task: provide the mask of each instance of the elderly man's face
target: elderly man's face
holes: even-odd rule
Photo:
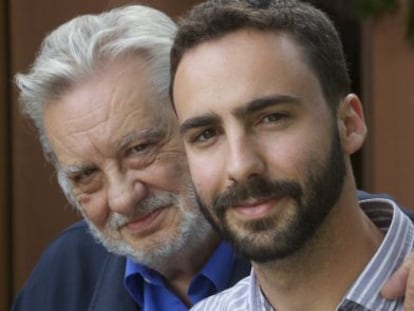
[[[176,120],[167,98],[161,98],[157,95],[151,73],[142,60],[136,57],[116,61],[99,69],[94,76],[76,84],[57,100],[47,104],[44,113],[46,132],[58,160],[59,167],[70,183],[73,194],[83,214],[90,224],[94,232],[104,243],[107,247],[119,253],[130,255],[139,262],[153,266],[159,261],[184,247],[191,247],[191,243],[195,244],[205,237],[210,229],[197,209],[192,189],[186,159],[178,133]]]

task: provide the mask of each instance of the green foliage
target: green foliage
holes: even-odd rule
[[[375,17],[390,12],[394,11],[398,6],[398,0],[353,0],[353,6],[358,16],[364,19]],[[408,0],[409,9],[408,10],[407,38],[414,46],[414,0]]]
[[[407,37],[410,42],[414,45],[414,0],[409,0],[409,7],[408,20],[407,33]]]
[[[396,0],[353,0],[353,5],[358,15],[364,19],[377,16],[386,12],[389,12],[393,10],[397,7],[398,1]]]

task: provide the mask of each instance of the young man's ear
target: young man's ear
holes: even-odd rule
[[[360,149],[364,142],[367,134],[367,132],[362,105],[360,99],[354,94],[349,94],[344,98],[340,104],[338,111],[338,125],[343,149],[346,153],[350,155]]]

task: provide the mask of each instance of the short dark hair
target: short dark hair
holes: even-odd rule
[[[179,28],[171,52],[171,82],[170,91],[171,97],[177,68],[182,58],[187,51],[201,43],[219,38],[229,33],[245,28],[255,29],[263,31],[282,32],[288,33],[303,48],[305,60],[316,75],[319,81],[325,97],[332,110],[336,111],[339,101],[350,92],[350,79],[339,35],[332,22],[325,13],[308,3],[292,0],[211,0],[194,7],[179,22]]]

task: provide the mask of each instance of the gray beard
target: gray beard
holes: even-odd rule
[[[178,198],[170,193],[152,198],[147,202],[143,208],[147,212],[153,209],[152,204],[159,204],[159,201],[175,199],[175,204],[183,209],[181,221],[178,230],[173,237],[159,241],[155,241],[156,246],[150,252],[136,249],[124,241],[119,235],[115,238],[109,236],[97,228],[87,217],[79,203],[76,199],[71,190],[70,184],[61,170],[57,166],[57,173],[58,181],[67,199],[81,214],[87,223],[90,232],[97,242],[103,245],[108,251],[118,255],[128,257],[137,263],[141,264],[157,271],[161,271],[171,264],[176,255],[184,250],[191,252],[192,249],[198,248],[208,240],[213,230],[207,220],[205,219],[197,205],[193,188],[189,185],[187,201]],[[113,230],[127,221],[127,217],[117,214],[113,219],[108,221]]]
[[[138,264],[141,264],[157,271],[165,270],[165,266],[170,265],[172,260],[181,252],[185,249],[195,249],[204,243],[212,231],[211,227],[196,207],[194,210],[184,212],[181,223],[175,235],[169,239],[158,241],[156,246],[150,251],[144,251],[134,248],[121,239],[116,239],[108,237],[89,220],[85,217],[86,222],[88,223],[90,232],[95,238],[99,242],[109,251],[118,255],[128,257]]]

